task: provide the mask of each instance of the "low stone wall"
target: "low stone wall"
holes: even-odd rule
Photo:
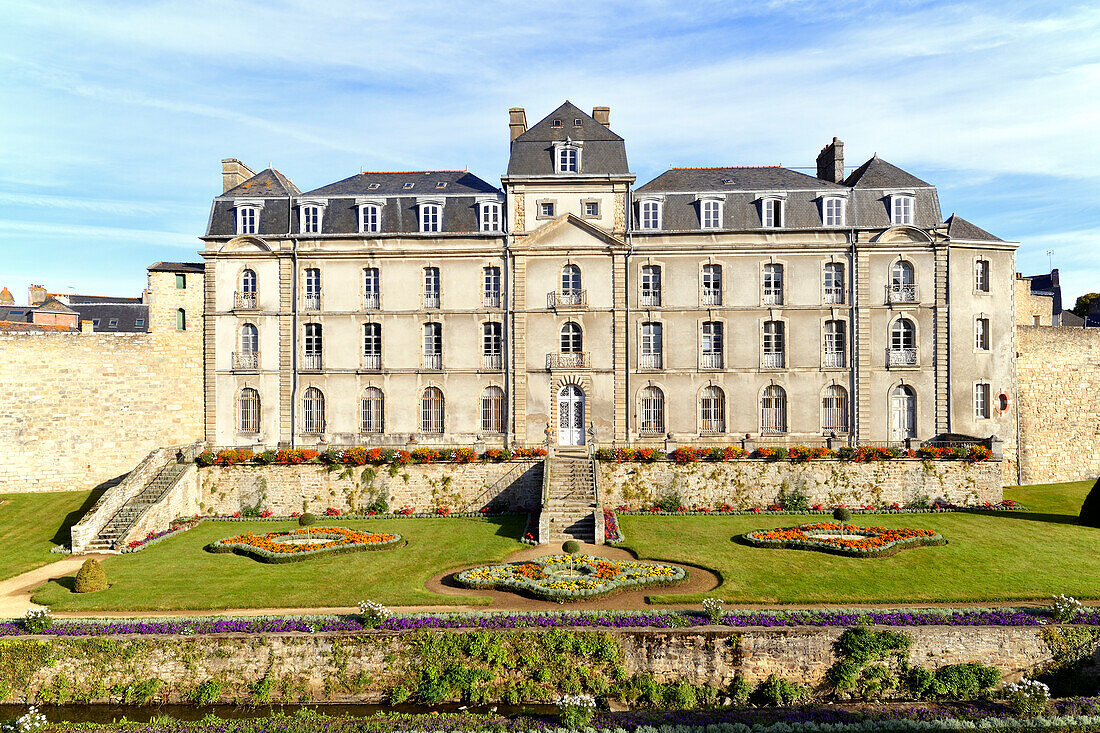
[[[228,635],[217,637],[40,638],[14,637],[0,639],[0,698],[7,702],[63,702],[58,695],[89,702],[120,701],[128,688],[133,702],[141,701],[135,690],[151,691],[151,702],[188,702],[205,693],[207,702],[255,702],[266,689],[266,701],[380,702],[398,685],[407,685],[428,653],[438,664],[445,664],[446,644],[426,638],[455,632],[411,633]],[[662,683],[680,682],[724,688],[740,673],[752,687],[774,674],[822,693],[826,670],[837,660],[833,647],[843,628],[711,629],[584,631],[577,634],[610,636],[609,643],[599,647],[612,652],[576,660],[590,666],[593,674],[610,676],[620,664],[629,676],[651,674]],[[911,637],[909,663],[929,668],[975,661],[999,668],[1008,682],[1051,662],[1055,658],[1038,627],[924,627],[895,628]],[[540,663],[544,640],[560,649],[562,631],[497,631],[506,654],[521,650],[519,664]],[[533,686],[513,669],[506,669],[489,682],[499,695],[511,688],[523,702],[533,702],[532,694],[554,693],[555,679]],[[468,657],[463,663],[476,666],[486,662]]]
[[[194,513],[232,514],[248,507],[268,510],[279,516],[306,511],[323,514],[330,507],[344,512],[365,510],[377,497],[384,497],[393,512],[407,506],[420,513],[445,507],[452,512],[478,511],[493,502],[505,509],[519,508],[533,510],[541,504],[542,460],[503,463],[436,464],[413,464],[391,468],[387,466],[337,467],[334,471],[318,464],[254,466],[206,467],[197,472],[197,507]]]
[[[819,460],[798,463],[750,459],[725,462],[701,462],[682,465],[670,462],[646,463],[600,463],[600,488],[604,505],[637,507],[656,502],[673,493],[679,494],[682,505],[716,507],[724,503],[741,510],[767,506],[775,502],[778,491],[782,485],[805,492],[811,505],[817,503],[830,507],[841,504],[849,506],[908,504],[918,499],[946,501],[958,505],[972,505],[1003,501],[1001,462],[928,461],[917,459],[899,459],[861,463],[833,460]]]

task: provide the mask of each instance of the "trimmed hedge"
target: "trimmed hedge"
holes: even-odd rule
[[[206,546],[207,551],[213,553],[231,553],[249,557],[267,564],[282,564],[301,561],[321,556],[335,555],[355,552],[393,549],[408,543],[399,535],[393,535],[394,539],[381,542],[370,543],[366,542],[355,543],[291,552],[276,552],[248,543],[231,543],[224,540],[218,540]],[[309,534],[311,538],[340,540],[345,538],[343,535],[325,532],[325,527]]]

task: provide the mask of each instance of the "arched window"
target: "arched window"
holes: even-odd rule
[[[576,322],[568,321],[562,327],[560,333],[561,352],[566,353],[580,353],[583,349],[583,339],[581,327]]]
[[[915,325],[910,319],[902,317],[897,319],[891,327],[890,346],[888,361],[888,366],[913,366],[918,363],[915,332]]]
[[[384,394],[380,388],[371,386],[364,390],[361,401],[361,414],[360,433],[384,433]]]
[[[582,288],[581,281],[581,272],[579,266],[574,264],[568,264],[562,267],[561,276],[561,290],[563,295],[566,295],[580,292]]]
[[[250,269],[246,269],[242,272],[241,279],[241,292],[244,294],[250,294],[255,295],[257,291],[257,277],[255,272]]]
[[[784,389],[777,385],[770,385],[764,389],[761,399],[761,433],[766,434],[782,434],[787,432],[787,397]]]
[[[325,400],[322,392],[314,387],[306,388],[303,398],[303,433],[323,433],[325,426]]]
[[[240,350],[242,354],[255,354],[258,350],[258,330],[256,326],[250,323],[246,323],[241,327],[240,336]]]
[[[892,266],[890,284],[888,288],[888,302],[918,302],[918,292],[915,277],[915,271],[913,266],[909,261],[900,260]]]
[[[701,395],[700,404],[700,429],[702,433],[725,433],[724,415],[725,405],[724,394],[721,388],[712,385],[704,388]]]
[[[900,260],[893,265],[891,272],[891,284],[895,286],[910,285],[914,284],[915,276],[913,265],[909,262],[904,260]]]
[[[664,432],[665,426],[665,411],[664,396],[662,390],[655,386],[648,386],[642,389],[640,396],[640,412],[639,431],[644,434],[660,434]]]
[[[846,389],[839,385],[831,385],[825,388],[822,399],[822,431],[849,432],[849,423],[848,394]]]
[[[489,386],[481,393],[481,428],[482,432],[497,433],[504,433],[504,392],[499,386]]]
[[[425,433],[442,434],[444,430],[445,407],[443,394],[438,387],[427,387],[422,394],[421,408],[420,432]]]
[[[892,392],[890,400],[890,440],[895,441],[902,441],[908,438],[916,438],[916,398],[914,390],[907,385],[898,385]]]
[[[176,310],[176,329],[180,331],[186,330],[186,314],[184,309],[181,308]]]
[[[242,433],[258,433],[260,424],[260,401],[258,392],[254,388],[246,387],[241,390],[238,403],[239,409],[238,413],[239,417],[238,431]]]

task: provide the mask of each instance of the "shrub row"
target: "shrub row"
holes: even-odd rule
[[[269,450],[258,453],[245,449],[227,449],[216,452],[205,451],[196,457],[196,462],[201,466],[229,466],[242,464],[265,465],[296,465],[306,463],[315,463],[332,466],[395,465],[434,463],[448,463],[497,462],[543,458],[547,452],[542,448],[487,449],[480,456],[471,448],[439,449],[423,447],[412,450],[354,447],[345,450],[329,449],[323,452],[307,449],[297,449]]]
[[[712,507],[693,505],[689,507],[679,503],[678,496],[675,503],[664,502],[636,507],[619,504],[615,509],[616,513],[630,515],[754,515],[758,514],[795,515],[835,515],[837,510],[846,510],[851,514],[892,514],[999,511],[1026,511],[1026,506],[1011,500],[1005,500],[999,503],[985,502],[979,505],[963,506],[937,501],[928,505],[920,504],[902,505],[898,503],[880,506],[867,505],[860,507],[848,507],[841,505],[829,508],[821,504],[815,504],[806,509],[785,508],[778,504],[771,504],[766,507],[755,507],[747,509],[737,509],[727,503]]]
[[[681,446],[667,454],[657,448],[598,448],[595,455],[598,460],[610,462],[636,462],[651,463],[664,459],[680,464],[688,464],[702,461],[721,462],[750,458],[778,461],[802,462],[826,459],[857,462],[868,462],[906,458],[920,458],[930,460],[962,460],[972,462],[988,461],[992,454],[988,448],[980,446],[936,447],[927,446],[916,449],[865,446],[857,448],[845,447],[834,449],[807,446],[777,447],[766,446],[755,449],[751,454],[743,448],[731,446],[721,447],[703,447]]]

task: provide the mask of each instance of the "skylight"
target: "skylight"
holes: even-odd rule
[[[380,188],[380,184],[376,182],[369,184],[367,188],[371,190]]]
[[[406,183],[404,184],[403,185],[403,189],[406,190],[410,190],[414,187],[415,183]]]

